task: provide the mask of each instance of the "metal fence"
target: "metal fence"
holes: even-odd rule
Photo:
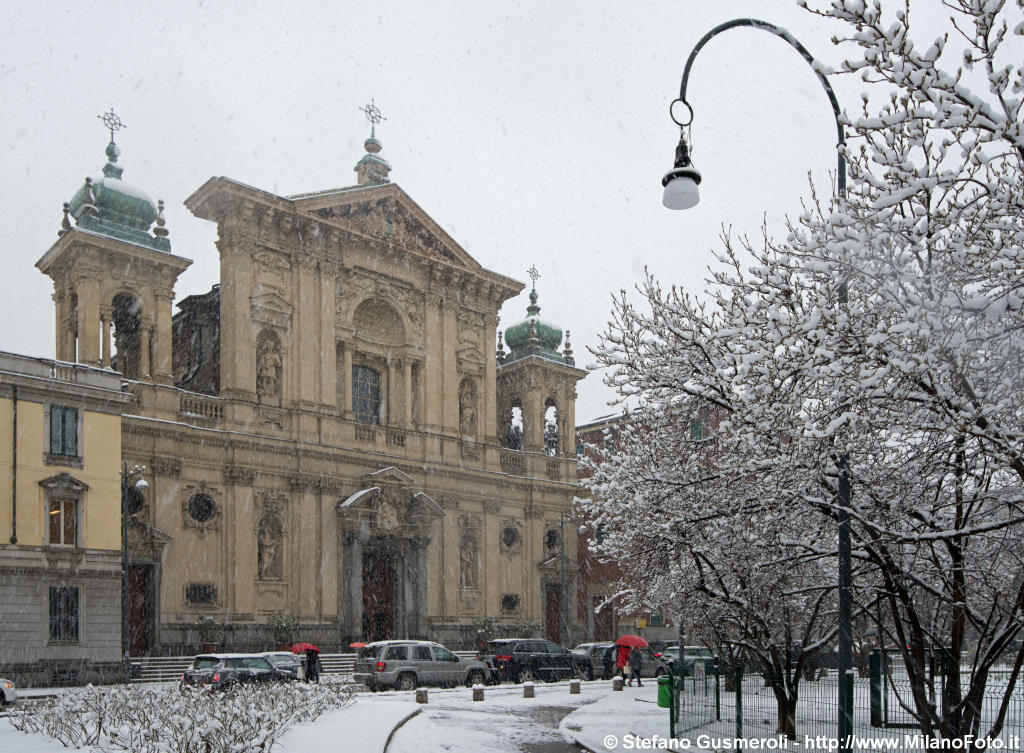
[[[782,728],[777,698],[761,674],[734,670],[726,677],[710,665],[703,673],[698,666],[692,675],[672,678],[669,711],[670,733],[676,737],[694,740],[700,736],[770,739],[779,737]],[[915,716],[909,681],[897,662],[885,663],[877,658],[874,672],[868,677],[847,677],[852,708],[852,734],[857,741],[886,738],[898,740],[899,747],[924,748],[917,736],[921,727]],[[794,718],[795,740],[820,739],[812,746],[821,750],[838,737],[838,674],[833,670],[820,670],[813,679],[800,679]],[[1006,749],[1020,749],[1024,731],[1024,689],[1017,684],[1010,694],[1005,721],[998,737]],[[982,723],[978,734],[985,735],[996,716],[1009,680],[1007,673],[993,672],[989,678],[982,705]],[[946,677],[938,673],[929,689],[930,698],[938,702]]]

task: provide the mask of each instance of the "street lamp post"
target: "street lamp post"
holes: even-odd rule
[[[133,466],[130,470],[126,462],[121,471],[121,528],[122,582],[122,649],[124,680],[126,684],[130,683],[131,677],[128,569],[129,560],[127,534],[128,530],[129,504],[134,494],[141,494],[148,488],[148,484],[143,476],[145,469],[139,466]]]
[[[837,98],[824,72],[824,66],[797,40],[785,29],[758,19],[734,19],[712,29],[699,40],[687,59],[682,77],[679,97],[670,104],[670,117],[680,128],[680,138],[673,168],[661,179],[664,189],[663,204],[670,209],[686,209],[695,206],[699,200],[698,186],[702,177],[690,161],[690,147],[686,138],[686,129],[692,124],[693,110],[686,98],[689,75],[697,54],[712,38],[729,29],[740,27],[761,29],[782,38],[797,50],[814,71],[825,90],[835,117],[838,138],[837,151],[837,186],[840,197],[846,193],[845,137]],[[839,677],[838,700],[838,739],[840,750],[847,753],[852,732],[852,702],[849,675],[852,665],[851,596],[851,555],[849,509],[851,502],[849,463],[848,457],[844,452],[836,460],[838,472],[837,504],[838,510],[838,622]],[[842,280],[839,291],[840,301],[845,303],[847,295],[846,283]],[[686,108],[686,116],[680,120],[674,107],[678,104]],[[682,625],[680,625],[680,650],[682,654]]]

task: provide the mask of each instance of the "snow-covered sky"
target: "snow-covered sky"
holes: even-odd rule
[[[704,175],[701,204],[685,213],[662,208],[660,178],[671,167],[678,131],[667,115],[688,54],[702,34],[731,17],[756,17],[786,27],[825,64],[838,65],[832,27],[786,0],[529,0],[495,3],[464,0],[354,2],[350,0],[156,3],[80,0],[72,4],[5,3],[0,62],[0,140],[7,147],[0,190],[4,274],[0,278],[0,349],[42,356],[54,355],[52,284],[32,265],[57,238],[63,202],[103,164],[108,134],[96,116],[112,106],[128,127],[118,135],[125,180],[164,200],[173,251],[195,261],[176,286],[178,298],[208,290],[218,279],[215,226],[187,212],[182,201],[210,176],[225,176],[283,195],[350,185],[369,129],[360,108],[373,98],[387,119],[376,130],[396,181],[482,265],[528,283],[526,269],[536,264],[542,317],[570,330],[578,365],[593,362],[587,350],[607,324],[612,292],[635,285],[647,265],[660,279],[697,292],[723,224],[757,237],[763,219],[775,231],[808,192],[807,172],[828,192],[836,169],[834,120],[824,92],[810,68],[786,42],[760,30],[731,29],[702,50],[691,75],[689,97],[695,111],[693,160]],[[577,419],[582,422],[613,411],[599,373],[580,384]],[[862,83],[848,76],[832,81],[843,106],[856,110]],[[527,302],[525,293],[502,309],[502,329],[522,319]],[[942,14],[933,0],[918,0],[923,22],[938,30]]]

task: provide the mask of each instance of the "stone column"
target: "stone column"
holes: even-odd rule
[[[446,300],[443,304],[442,309],[443,341],[443,374],[440,393],[443,410],[441,425],[444,429],[453,433],[457,433],[459,428],[458,393],[459,383],[456,356],[456,350],[458,334],[457,315],[458,303]]]
[[[414,607],[412,596],[412,582],[410,576],[410,541],[405,541],[399,546],[395,546],[392,563],[395,580],[393,585],[394,601],[393,607],[394,623],[393,629],[395,633],[405,639],[410,638],[410,631],[411,613]]]
[[[101,313],[101,364],[105,369],[111,365],[111,313],[105,311]]]
[[[543,393],[538,389],[529,389],[524,398],[524,402],[522,406],[524,427],[523,434],[523,449],[532,452],[543,452],[543,444],[544,413],[543,402]]]
[[[321,261],[320,294],[320,362],[321,366],[320,385],[320,404],[327,406],[333,405],[337,398],[337,366],[335,357],[336,349],[336,288],[337,268]]]
[[[100,288],[98,279],[85,278],[78,281],[76,287],[78,298],[77,322],[78,338],[78,362],[96,366],[100,365],[99,341],[97,328],[100,320]]]
[[[144,325],[140,327],[139,338],[140,347],[139,356],[139,366],[138,375],[139,379],[147,379],[151,377],[151,341],[153,333],[153,327]]]
[[[250,399],[255,396],[255,332],[252,320],[250,298],[253,286],[253,265],[249,250],[249,240],[242,235],[242,231],[231,227],[226,219],[218,228],[221,234],[217,244],[220,255],[220,325],[221,391],[224,396]]]
[[[387,411],[386,424],[389,426],[396,426],[400,424],[400,416],[402,415],[399,410],[400,380],[399,373],[400,365],[395,358],[388,358],[386,367],[387,371]]]
[[[564,435],[562,454],[567,457],[576,458],[575,413],[575,402],[577,394],[575,385],[570,384],[565,391],[565,395],[563,400],[564,406]]]
[[[404,413],[403,418],[406,429],[413,429],[412,406],[413,402],[412,385],[412,362],[410,358],[404,358],[402,367],[403,387]]]
[[[427,595],[427,551],[430,539],[415,539],[410,541],[410,549],[411,553],[410,562],[411,604],[410,633],[414,636],[422,636],[426,633]]]
[[[344,634],[352,638],[359,638],[362,634],[362,608],[363,604],[362,589],[362,545],[357,534],[353,532],[342,532],[341,537],[344,587],[343,585],[342,611],[339,615]]]
[[[172,335],[173,302],[174,298],[173,284],[167,284],[159,288],[156,292],[155,330],[153,332],[152,368],[148,359],[142,369],[156,381],[166,384],[173,384],[173,358]]]
[[[352,402],[353,398],[352,387],[352,350],[348,342],[342,344],[342,372],[341,377],[344,385],[343,394],[343,405],[339,407],[344,418],[353,419],[353,406]]]
[[[504,438],[498,437],[497,415],[496,368],[497,364],[495,346],[498,318],[488,314],[485,318],[485,325],[483,329],[481,346],[486,362],[480,408],[481,413],[480,424],[481,435],[488,441],[496,441]]]

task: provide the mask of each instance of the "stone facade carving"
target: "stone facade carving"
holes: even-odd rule
[[[280,340],[275,332],[271,330],[264,330],[257,339],[256,364],[257,373],[256,377],[257,393],[262,398],[271,398],[279,400],[281,396],[281,380],[283,365]]]

